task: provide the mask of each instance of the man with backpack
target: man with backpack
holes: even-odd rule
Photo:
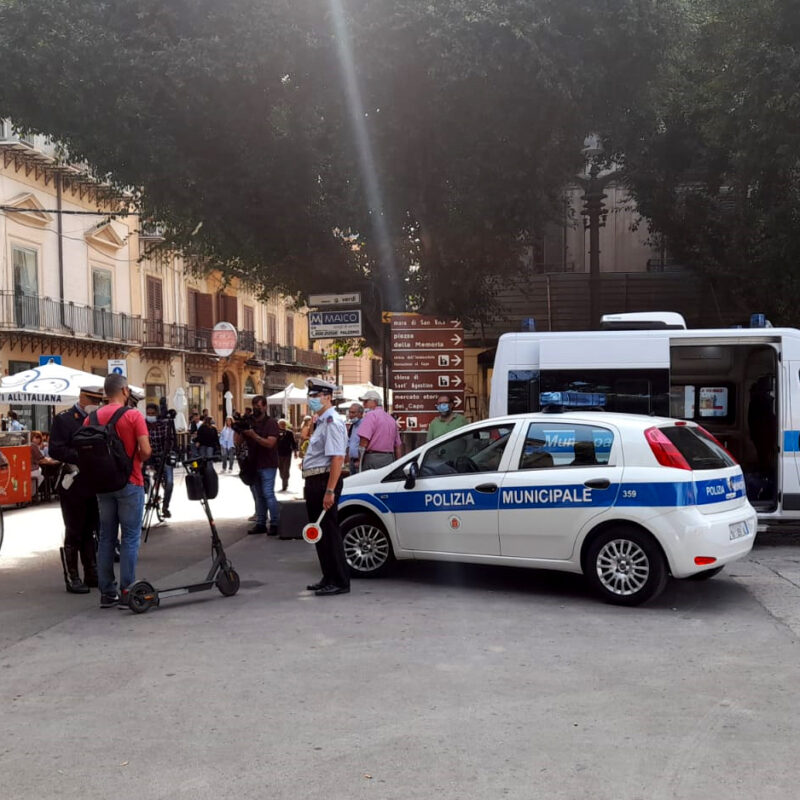
[[[128,405],[131,392],[124,376],[112,374],[105,379],[104,388],[108,404],[90,414],[73,438],[73,446],[77,452],[79,469],[97,493],[100,519],[100,532],[98,552],[98,575],[102,609],[121,604],[114,569],[114,549],[121,528],[120,561],[120,586],[123,590],[134,582],[140,540],[144,500],[142,465],[152,454],[146,423],[143,415]]]

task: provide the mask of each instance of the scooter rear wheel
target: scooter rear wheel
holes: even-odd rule
[[[128,606],[132,612],[139,614],[147,612],[153,606],[158,604],[158,594],[154,587],[147,581],[138,581],[128,588]]]
[[[223,596],[232,596],[236,594],[240,587],[240,579],[238,574],[232,567],[219,572],[216,581],[216,585],[218,589]]]

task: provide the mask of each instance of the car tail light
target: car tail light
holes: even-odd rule
[[[697,424],[696,428],[697,432],[702,436],[712,441],[724,451],[731,459],[734,463],[738,464],[738,461],[718,439],[706,429]]]
[[[644,434],[652,451],[658,462],[661,466],[669,467],[691,471],[691,467],[684,457],[677,448],[658,427],[653,427],[645,430]]]
[[[710,565],[717,561],[716,557],[704,556],[696,556],[694,559],[694,563],[699,566]]]

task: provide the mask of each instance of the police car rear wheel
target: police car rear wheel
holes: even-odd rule
[[[367,515],[360,514],[346,519],[341,525],[345,555],[352,577],[378,577],[386,573],[391,567],[395,560],[388,534],[375,520]]]
[[[608,602],[620,605],[638,605],[654,598],[664,589],[668,577],[665,559],[659,547],[649,534],[635,529],[617,528],[602,533],[589,547],[585,567],[586,577],[600,595]]]

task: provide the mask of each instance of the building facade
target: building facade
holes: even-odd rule
[[[140,233],[138,216],[107,216],[126,209],[127,200],[80,168],[59,163],[53,147],[41,137],[25,140],[0,121],[0,370],[4,376],[38,365],[41,357],[58,356],[64,364],[105,377],[110,359],[124,360],[130,382],[144,387],[149,400],[158,402],[163,397],[171,408],[178,388],[183,388],[187,403],[222,419],[227,408],[242,409],[255,394],[270,394],[309,376],[327,374],[327,357],[309,346],[304,312],[282,297],[261,301],[254,288],[224,281],[220,273],[194,274],[179,256],[154,250],[158,237]],[[235,352],[220,358],[212,347],[211,332],[218,322],[231,322],[239,333]],[[49,409],[42,407],[17,407],[26,426],[47,430]]]

